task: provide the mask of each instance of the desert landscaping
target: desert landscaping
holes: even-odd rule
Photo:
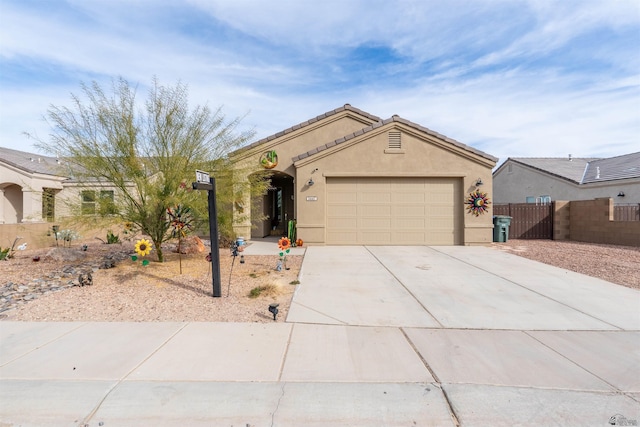
[[[179,256],[173,243],[165,248],[166,259],[164,263],[154,261],[153,253],[149,255],[150,264],[143,266],[140,258],[133,262],[134,246],[132,242],[113,244],[92,241],[74,243],[70,248],[27,249],[15,252],[11,259],[0,261],[0,273],[3,277],[0,295],[0,319],[24,321],[171,321],[274,322],[268,306],[273,303],[279,304],[278,322],[284,321],[299,278],[302,256],[287,256],[287,269],[276,270],[280,252],[274,243],[274,255],[245,255],[241,264],[239,255],[235,260],[229,249],[220,249],[221,286],[222,297],[213,298],[210,263],[206,261],[204,252]],[[624,286],[640,289],[640,248],[545,240],[511,240],[505,243],[493,243],[492,248],[603,279]],[[87,272],[92,272],[92,285],[80,286],[79,276]]]
[[[132,262],[131,255],[135,253],[132,242],[109,245],[97,242],[88,242],[86,250],[82,250],[83,243],[76,243],[70,248],[43,249],[17,251],[12,259],[0,262],[0,273],[3,277],[0,295],[0,315],[3,320],[42,321],[212,321],[235,322],[273,322],[273,315],[267,310],[270,303],[279,303],[277,321],[285,320],[302,261],[302,256],[287,256],[287,269],[276,271],[279,249],[274,243],[274,256],[246,255],[242,264],[239,256],[234,259],[229,249],[220,249],[221,297],[213,298],[210,264],[205,258],[205,253],[184,254],[181,261],[173,245],[167,245],[164,264],[154,261],[153,252],[149,257],[149,265],[143,266],[140,259]],[[78,276],[85,271],[91,271],[93,284],[89,286],[78,286]],[[70,252],[80,258],[72,262],[60,260],[60,256],[52,257],[57,252]],[[104,265],[116,264],[109,269]],[[36,257],[41,258],[36,262],[32,261]]]

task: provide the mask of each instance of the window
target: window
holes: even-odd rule
[[[42,199],[42,216],[45,221],[49,222],[53,222],[55,218],[55,190],[50,188],[43,188]]]
[[[90,190],[86,190],[81,192],[81,211],[83,215],[93,215],[97,214],[104,215],[111,215],[117,213],[114,202],[114,192],[111,190],[104,190],[98,191]]]
[[[532,204],[536,202],[536,198],[532,196],[526,196],[526,203],[532,203]]]
[[[95,204],[96,198],[95,191],[88,190],[82,191],[81,196],[81,211],[83,215],[90,215],[95,214]]]

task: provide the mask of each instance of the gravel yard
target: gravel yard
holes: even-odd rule
[[[152,262],[145,268],[127,255],[133,253],[133,244],[111,245],[90,242],[82,260],[72,263],[53,260],[45,256],[50,249],[18,251],[12,259],[0,262],[0,319],[26,321],[212,321],[235,322],[274,322],[268,310],[269,303],[279,303],[279,314],[276,321],[283,322],[286,317],[302,263],[302,256],[287,256],[288,270],[276,271],[278,248],[274,245],[274,256],[258,256],[246,255],[244,264],[237,258],[231,271],[232,259],[229,250],[221,250],[222,297],[213,299],[211,275],[204,254],[182,256],[182,275],[180,271],[178,254],[167,250],[165,263]],[[493,248],[630,287],[640,289],[640,248],[544,240],[511,240],[506,243],[492,244]],[[93,270],[93,286],[73,286],[78,280],[78,271]],[[98,269],[109,256],[117,258],[116,267],[107,269]],[[248,296],[253,289],[263,289],[255,299]],[[80,252],[79,243],[71,251]],[[36,262],[32,259],[38,256],[40,260]]]
[[[515,239],[504,243],[494,243],[493,248],[506,251],[523,257],[591,276],[632,288],[640,289],[640,247],[621,246],[565,241],[539,240],[519,240]]]
[[[245,256],[243,265],[237,256],[231,272],[233,258],[226,249],[220,251],[222,297],[212,298],[212,282],[209,262],[205,261],[205,254],[182,255],[182,275],[178,253],[165,251],[165,263],[154,262],[152,252],[150,265],[143,267],[139,260],[135,263],[128,257],[116,264],[115,268],[94,270],[92,286],[72,286],[44,294],[35,293],[34,298],[0,313],[2,320],[37,321],[212,321],[235,322],[273,322],[273,315],[267,310],[270,303],[279,303],[277,321],[282,322],[286,317],[302,261],[302,256],[287,256],[287,270],[276,271],[278,248],[274,245],[274,256]],[[42,277],[63,283],[77,282],[77,275],[69,276],[61,273],[67,263],[45,259],[46,250],[28,250],[16,253],[14,258],[8,261],[0,261],[3,289],[0,296],[6,300],[7,284],[21,285],[26,288]],[[110,252],[133,253],[133,244],[119,245],[91,244],[86,252],[88,258],[99,259]],[[262,288],[261,294],[253,299],[249,295],[253,288]],[[10,296],[15,299],[32,290],[23,290]],[[33,262],[33,256],[41,256],[40,262]]]

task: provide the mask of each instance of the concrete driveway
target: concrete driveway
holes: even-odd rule
[[[487,248],[475,247],[308,247],[287,323],[46,323],[0,322],[0,425],[163,426],[201,425],[212,426],[507,426],[522,425],[602,426],[640,423],[640,292]]]
[[[601,280],[529,260],[486,247],[370,247],[355,246],[351,247],[311,247],[307,249],[301,275],[302,286],[296,292],[287,321],[301,323],[376,326],[477,329],[533,330],[640,330],[640,301],[638,291]]]

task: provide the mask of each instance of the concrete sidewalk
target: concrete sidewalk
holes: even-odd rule
[[[276,255],[280,252],[278,245],[279,237],[275,236],[269,236],[264,238],[254,238],[248,242],[244,247],[243,254],[248,255]],[[299,247],[291,247],[289,255],[304,255],[306,251],[307,246],[303,246]]]
[[[286,323],[46,323],[0,322],[0,425],[155,426],[326,426],[521,425],[606,426],[612,416],[640,422],[640,292],[486,248],[309,247],[306,252],[302,276]]]

